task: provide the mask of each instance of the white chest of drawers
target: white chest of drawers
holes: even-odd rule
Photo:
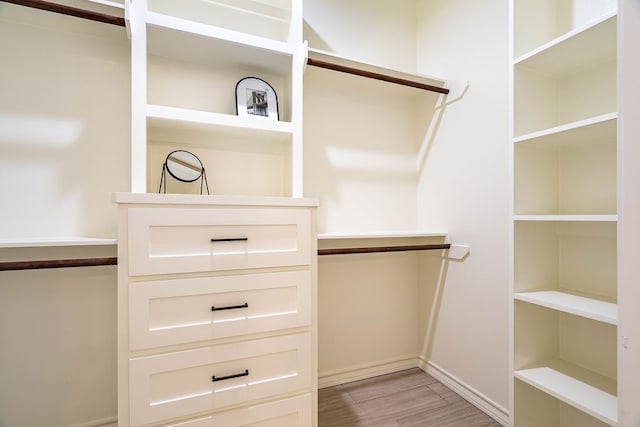
[[[177,425],[190,427],[219,426],[317,426],[316,243],[316,201],[311,199],[118,193],[113,197],[118,206],[118,386],[119,426]]]

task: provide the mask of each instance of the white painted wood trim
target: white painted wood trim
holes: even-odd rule
[[[344,369],[318,373],[318,388],[324,388],[342,384],[400,371],[417,367],[418,365],[418,360],[415,356],[410,358],[389,360],[354,366]]]
[[[445,385],[492,418],[501,424],[505,426],[509,425],[509,411],[476,389],[432,362],[426,360],[420,357],[418,367]]]
[[[99,419],[92,420],[81,423],[70,425],[67,427],[117,427],[118,420],[117,416],[108,417]]]

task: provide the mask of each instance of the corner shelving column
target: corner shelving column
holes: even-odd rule
[[[296,1],[248,1],[238,5],[225,0],[212,1],[192,0],[177,3],[163,0],[134,0],[127,2],[132,42],[132,192],[155,192],[159,186],[162,164],[167,154],[176,149],[190,150],[203,161],[212,194],[232,194],[300,197],[302,192],[302,112],[302,74],[304,59],[301,23],[301,5]],[[278,97],[279,121],[262,117],[240,116],[236,115],[235,84],[244,77],[258,77],[272,85]],[[186,193],[200,190],[171,180],[167,192]]]
[[[511,135],[514,179],[512,328],[513,386],[511,424],[515,426],[617,425],[617,205],[617,61],[617,13],[615,1],[553,0],[512,0],[512,118]]]

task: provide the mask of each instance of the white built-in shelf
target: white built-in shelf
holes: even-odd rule
[[[543,130],[520,136],[514,138],[514,143],[558,144],[566,144],[578,142],[584,142],[611,139],[616,139],[617,119],[617,112],[609,113],[586,119]]]
[[[109,246],[118,244],[116,239],[81,237],[44,237],[42,238],[26,238],[4,239],[0,239],[0,248],[9,248],[48,247],[68,247],[91,246]]]
[[[612,59],[616,58],[617,12],[615,10],[601,16],[594,20],[559,37],[532,51],[521,56],[514,61],[514,65],[542,71],[548,74],[564,75],[572,71],[579,70],[607,59]]]
[[[167,141],[186,140],[193,144],[210,144],[212,140],[227,139],[252,141],[258,139],[261,143],[276,142],[291,142],[294,128],[290,122],[272,120],[261,117],[241,116],[156,105],[147,105],[147,122],[150,140]]]
[[[541,306],[610,324],[617,325],[618,314],[617,304],[557,291],[536,291],[534,292],[523,292],[515,293],[514,298],[517,300]]]
[[[344,233],[326,233],[318,234],[318,240],[331,240],[354,239],[383,239],[406,238],[444,237],[448,236],[446,232],[427,232],[405,231],[400,231],[396,232],[380,232],[376,233],[372,232]]]
[[[516,221],[534,221],[557,222],[617,222],[617,215],[612,214],[594,215],[564,215],[514,215],[513,218]]]
[[[263,72],[273,72],[279,74],[285,74],[289,72],[291,65],[291,59],[295,48],[289,44],[247,34],[150,12],[147,19],[147,48],[149,54],[187,62],[215,66],[222,64],[231,67],[254,69]]]
[[[519,370],[515,371],[514,376],[518,379],[553,396],[558,399],[612,426],[617,426],[617,399],[614,394],[615,386],[615,381],[603,377],[574,366],[563,363],[553,363],[548,366]],[[590,383],[606,384],[605,388],[592,386]],[[569,376],[566,372],[567,368],[572,372]]]

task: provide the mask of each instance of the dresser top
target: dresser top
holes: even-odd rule
[[[112,195],[112,202],[119,204],[143,204],[166,205],[217,205],[240,206],[262,206],[285,207],[317,207],[319,203],[318,199],[312,198],[303,198],[260,196],[213,195],[171,194],[147,193],[131,193],[119,192]]]

